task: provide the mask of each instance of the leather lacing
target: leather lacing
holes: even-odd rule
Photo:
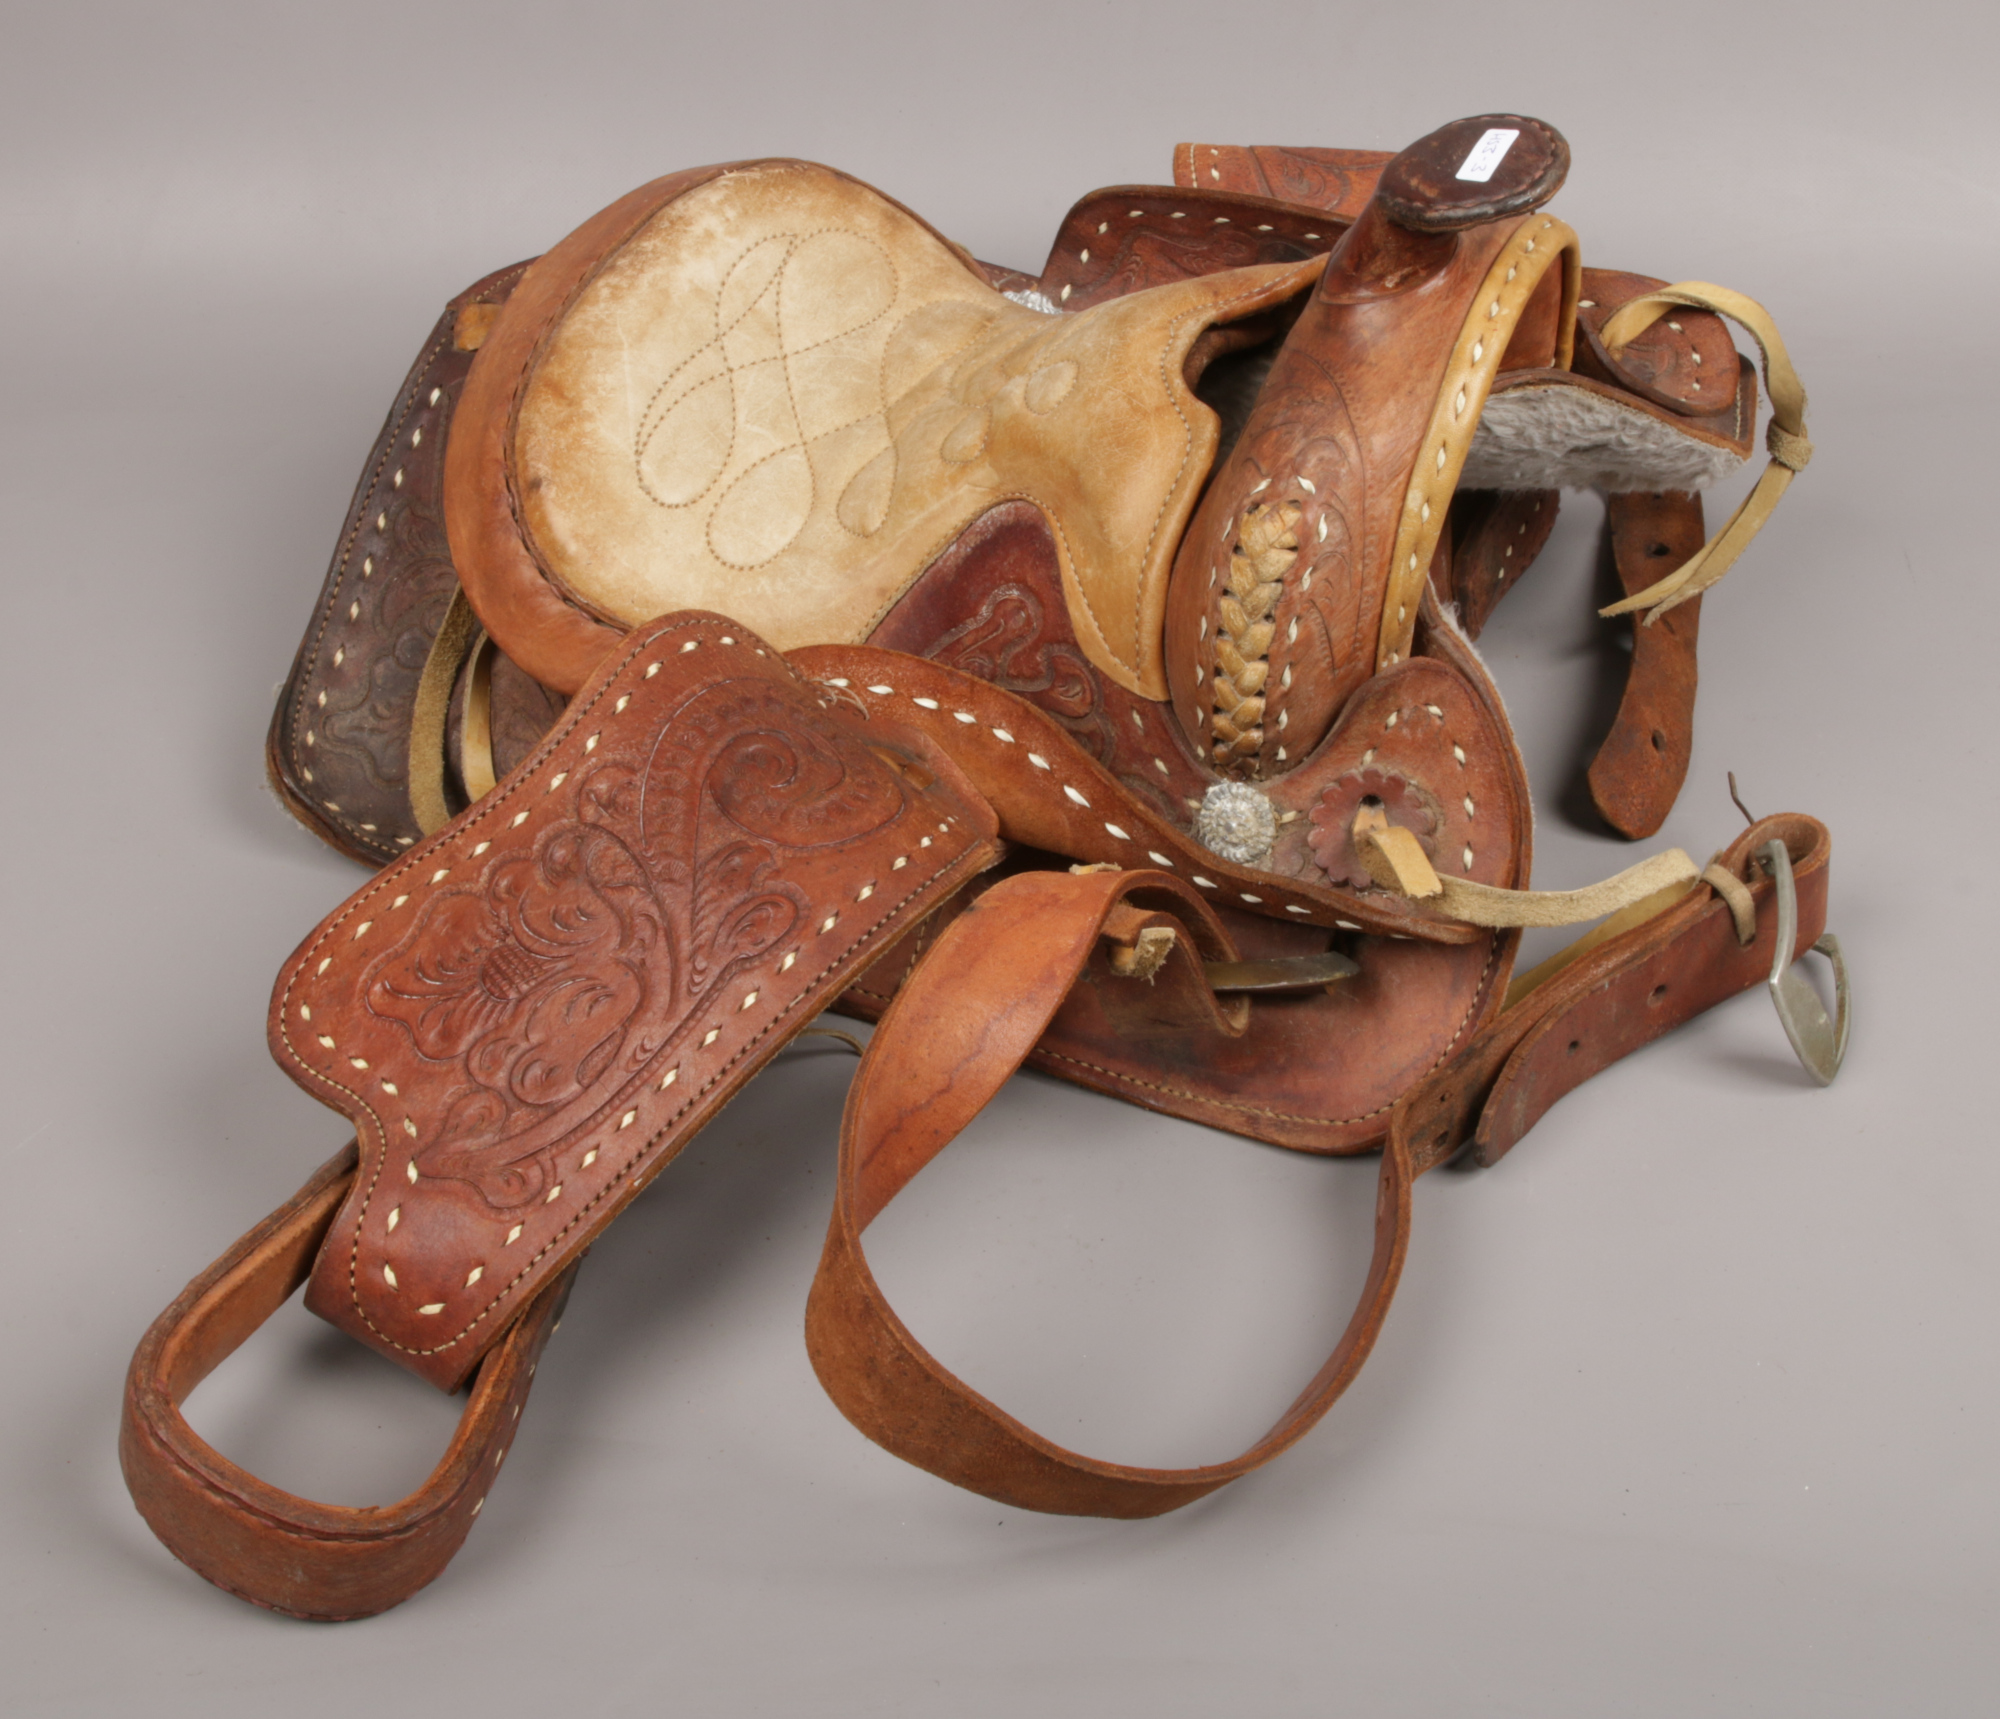
[[[1705,282],[1690,280],[1641,296],[1620,307],[1604,324],[1599,336],[1606,351],[1615,357],[1629,342],[1677,306],[1716,312],[1741,324],[1758,343],[1773,411],[1765,440],[1771,460],[1752,490],[1721,530],[1676,570],[1645,589],[1599,611],[1606,618],[1644,609],[1646,625],[1717,583],[1771,515],[1795,473],[1804,469],[1813,453],[1805,422],[1806,394],[1773,319],[1761,304],[1745,295]]]

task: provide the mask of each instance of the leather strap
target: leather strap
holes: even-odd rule
[[[1699,870],[1681,849],[1667,849],[1596,884],[1563,891],[1496,888],[1435,871],[1416,838],[1406,827],[1386,823],[1378,811],[1370,822],[1366,810],[1354,822],[1354,844],[1377,882],[1406,896],[1434,901],[1438,910],[1466,923],[1495,928],[1554,927],[1588,922],[1621,911],[1694,879]]]
[[[454,690],[463,678],[465,687],[460,724],[461,747],[460,776],[468,804],[482,799],[496,785],[491,716],[491,671],[496,647],[481,627],[461,587],[457,587],[432,643],[413,699],[408,750],[409,803],[415,823],[424,836],[434,835],[454,814],[448,797],[450,708]]]
[[[473,643],[465,676],[461,709],[460,774],[468,803],[477,802],[494,789],[502,772],[496,760],[493,727],[493,670],[499,653],[496,644],[482,629]]]
[[[1618,711],[1588,770],[1588,785],[1595,805],[1610,826],[1631,840],[1649,838],[1662,827],[1684,783],[1692,748],[1693,710],[1698,683],[1697,648],[1701,599],[1694,598],[1649,624],[1632,626],[1632,654]],[[1699,494],[1676,492],[1614,494],[1607,498],[1607,526],[1616,573],[1628,595],[1645,589],[1659,565],[1679,565],[1698,552],[1704,537],[1703,508]]]
[[[288,1203],[260,1223],[196,1278],[150,1328],[132,1359],[123,1406],[119,1455],[129,1489],[147,1523],[174,1554],[209,1581],[257,1605],[303,1618],[332,1621],[370,1616],[398,1604],[438,1575],[463,1542],[508,1452],[543,1346],[558,1324],[575,1272],[574,1264],[546,1287],[484,1360],[471,1384],[458,1430],[429,1478],[406,1498],[385,1507],[347,1508],[303,1499],[263,1482],[220,1455],[194,1432],[179,1410],[188,1395],[298,1288],[354,1178],[359,1154],[352,1143],[322,1167]]]
[[[1082,1458],[1033,1432],[941,1367],[892,1312],[868,1268],[860,1237],[873,1218],[986,1104],[1027,1056],[1122,907],[1140,908],[1116,929],[1128,943],[1143,929],[1166,927],[1177,934],[1174,953],[1155,987],[1172,980],[1167,1005],[1211,1010],[1218,1032],[1229,1030],[1191,955],[1212,920],[1192,890],[1161,873],[1098,873],[1079,875],[1036,873],[1007,879],[982,896],[948,929],[885,1014],[850,1093],[844,1119],[834,1215],[807,1311],[808,1353],[825,1388],[856,1427],[901,1457],[963,1487],[1023,1508],[1134,1519],[1178,1508],[1275,1456],[1305,1433],[1353,1378],[1372,1345],[1404,1258],[1409,1224],[1409,1160],[1399,1148],[1385,1152],[1372,1267],[1359,1305],[1332,1357],[1272,1430],[1243,1454],[1224,1463],[1179,1470],[1143,1468]]]
[[[1795,955],[1810,947],[1823,929],[1828,837],[1814,819],[1781,815],[1750,828],[1715,862],[1749,883],[1759,908],[1757,938],[1739,945],[1729,904],[1698,883],[1655,915],[1610,937],[1591,937],[1516,988],[1516,1003],[1396,1104],[1382,1158],[1372,1262],[1360,1299],[1334,1352],[1271,1430],[1236,1458],[1191,1469],[1156,1469],[1104,1462],[1070,1451],[1026,1427],[940,1365],[892,1310],[868,1268],[861,1236],[897,1193],[979,1112],[1026,1057],[1107,936],[1130,947],[1144,931],[1172,930],[1177,943],[1147,1010],[1211,1011],[1217,1034],[1231,1031],[1191,956],[1215,935],[1204,906],[1184,885],[1157,873],[1030,874],[996,884],[945,931],[883,1017],[847,1101],[833,1218],[806,1314],[808,1350],[824,1387],[857,1428],[904,1460],[1005,1504],[1059,1513],[1143,1518],[1182,1506],[1268,1461],[1309,1431],[1355,1375],[1377,1336],[1406,1255],[1414,1178],[1470,1145],[1478,1163],[1493,1163],[1554,1101],[1591,1074],[1769,973],[1775,929],[1771,881],[1755,872],[1752,854],[1775,835],[1792,855],[1801,908]]]
[[[452,690],[465,663],[481,635],[479,623],[461,587],[455,588],[443,619],[432,642],[413,700],[408,753],[409,800],[413,816],[423,836],[435,834],[452,816],[445,789],[447,721]]]
[[[1514,982],[1507,1009],[1475,1037],[1456,1059],[1418,1086],[1398,1107],[1419,1173],[1469,1147],[1473,1163],[1487,1167],[1506,1154],[1557,1100],[1598,1072],[1726,999],[1766,982],[1773,967],[1778,919],[1774,883],[1754,857],[1772,839],[1782,840],[1793,862],[1799,924],[1791,955],[1800,958],[1823,934],[1831,843],[1824,825],[1802,814],[1778,814],[1746,828],[1713,862],[1747,885],[1756,910],[1756,936],[1740,943],[1732,906],[1707,883],[1699,883],[1657,914],[1602,942],[1595,933]]]
[[[1806,395],[1775,324],[1762,305],[1744,295],[1707,282],[1681,282],[1622,304],[1601,329],[1602,344],[1614,359],[1628,342],[1679,305],[1707,310],[1737,321],[1754,337],[1764,357],[1764,371],[1773,411],[1766,438],[1770,459],[1763,474],[1722,530],[1697,553],[1663,579],[1601,611],[1606,617],[1645,609],[1647,625],[1719,581],[1775,509],[1795,473],[1804,469],[1813,453],[1805,422]]]

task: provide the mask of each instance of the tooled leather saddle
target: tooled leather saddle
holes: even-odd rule
[[[270,1010],[273,1055],[355,1126],[356,1141],[183,1292],[134,1356],[120,1448],[135,1500],[165,1543],[205,1577],[257,1603],[310,1618],[358,1617],[392,1606],[441,1571],[482,1506],[583,1249],[743,1083],[828,1006],[880,1020],[848,1099],[833,1221],[807,1315],[811,1360],[842,1412],[890,1451],[985,1495],[1039,1510],[1150,1516],[1213,1490],[1304,1435],[1364,1360],[1399,1275],[1415,1177],[1463,1152],[1490,1164],[1580,1080],[1723,998],[1767,980],[1803,1059],[1830,1080],[1846,1033],[1792,965],[1824,933],[1827,832],[1803,815],[1763,819],[1701,868],[1674,850],[1582,891],[1533,891],[1529,787],[1499,694],[1471,642],[1549,535],[1562,487],[1602,488],[1635,643],[1626,694],[1589,777],[1606,821],[1635,838],[1659,829],[1688,765],[1698,605],[1807,459],[1803,392],[1762,309],[1723,289],[1582,267],[1573,231],[1547,212],[1569,155],[1546,124],[1503,114],[1448,125],[1399,154],[1181,146],[1173,186],[1103,190],[1073,208],[1039,277],[983,265],[889,198],[827,167],[773,160],[671,174],[612,204],[539,259],[485,278],[448,306],[383,428],[269,734],[271,779],[304,823],[378,872],[284,964]],[[1232,1461],[1184,1471],[1131,1468],[1065,1451],[976,1394],[927,1354],[875,1286],[861,1241],[869,1222],[1023,1064],[1158,1110],[1307,1152],[1382,1154],[1374,1265],[1341,1344],[1270,1434]],[[469,1386],[462,1426],[431,1480],[397,1506],[353,1512],[285,1495],[210,1450],[178,1412],[186,1393],[302,1281],[315,1312],[444,1389]],[[1751,456],[1758,384],[1720,315],[1756,336],[1771,390],[1770,466],[1732,522],[1705,544],[1700,491]],[[1524,976],[1512,973],[1521,927],[1597,921],[1597,929]]]

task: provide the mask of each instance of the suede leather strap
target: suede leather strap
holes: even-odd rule
[[[1805,422],[1806,394],[1774,321],[1762,305],[1743,294],[1703,281],[1677,283],[1626,302],[1604,324],[1600,335],[1605,348],[1614,358],[1639,334],[1680,306],[1727,316],[1748,330],[1760,348],[1773,414],[1766,437],[1769,462],[1757,482],[1719,533],[1692,557],[1653,584],[1600,611],[1607,616],[1644,610],[1648,625],[1719,581],[1773,512],[1795,474],[1807,466],[1813,453]]]
[[[1748,883],[1758,907],[1756,938],[1739,944],[1729,903],[1701,881],[1655,916],[1540,969],[1510,1007],[1395,1105],[1383,1154],[1371,1264],[1364,1289],[1335,1350],[1271,1430],[1235,1458],[1191,1469],[1156,1469],[1104,1462],[1068,1450],[1028,1428],[941,1366],[890,1307],[868,1268],[861,1236],[893,1198],[977,1114],[1021,1064],[1081,979],[1106,989],[1105,939],[1130,947],[1143,931],[1175,930],[1175,954],[1150,987],[1127,984],[1130,1018],[1207,1015],[1218,1037],[1242,1032],[1206,992],[1194,954],[1211,945],[1216,929],[1203,903],[1182,883],[1157,873],[1030,874],[996,884],[945,931],[884,1015],[847,1102],[833,1218],[806,1314],[808,1348],[824,1388],[860,1431],[913,1464],[1002,1503],[1056,1513],[1145,1518],[1176,1508],[1267,1462],[1309,1431],[1353,1379],[1378,1334],[1407,1252],[1414,1179],[1469,1146],[1480,1164],[1496,1161],[1557,1098],[1603,1067],[1769,974],[1776,921],[1770,880],[1755,873],[1752,854],[1775,836],[1793,857],[1801,918],[1794,955],[1810,947],[1823,930],[1828,837],[1814,819],[1783,815],[1752,826],[1715,862]]]

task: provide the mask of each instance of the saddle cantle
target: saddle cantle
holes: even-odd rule
[[[1605,489],[1625,610],[1644,608],[1624,704],[1591,772],[1599,807],[1628,835],[1657,829],[1687,766],[1696,606],[1807,459],[1802,391],[1762,310],[1723,289],[1584,268],[1576,233],[1543,208],[1565,178],[1568,146],[1538,120],[1493,114],[1443,127],[1399,154],[1182,145],[1174,187],[1116,187],[1075,205],[1038,277],[981,264],[889,198],[832,169],[782,160],[697,169],[642,186],[534,261],[485,279],[449,307],[386,426],[270,732],[273,781],[317,831],[383,869],[299,947],[273,993],[271,1048],[290,1074],[353,1121],[358,1142],[191,1285],[134,1356],[121,1448],[134,1497],[163,1540],[207,1577],[265,1606],[328,1619],[384,1609],[438,1574],[480,1510],[583,1249],[724,1101],[824,1006],[880,1019],[848,1104],[834,1213],[807,1320],[811,1359],[842,1412],[885,1447],[963,1486],[1035,1509],[1136,1516],[1178,1507],[1303,1437],[1365,1359],[1401,1270],[1416,1178],[1461,1153],[1490,1164],[1564,1091],[1699,1011],[1766,978],[1803,1061],[1830,1080],[1846,1040],[1790,966],[1823,939],[1828,838],[1810,818],[1766,818],[1701,868],[1676,849],[1581,890],[1534,890],[1530,788],[1499,692],[1469,641],[1547,538],[1564,485]],[[1237,1458],[1192,1471],[1133,1470],[1064,1451],[952,1378],[886,1306],[861,1244],[873,1218],[1024,1063],[1140,1105],[1311,1153],[1382,1152],[1374,1263],[1339,1347],[1271,1433]],[[288,1496],[235,1468],[190,1432],[178,1402],[299,1282],[316,1312],[442,1388],[470,1387],[462,1428],[429,1482],[386,1511],[345,1511]],[[1697,489],[1749,457],[1758,390],[1716,312],[1749,326],[1766,354],[1773,463],[1734,520],[1705,543]],[[1603,922],[1527,975],[1512,971],[1522,927]]]

